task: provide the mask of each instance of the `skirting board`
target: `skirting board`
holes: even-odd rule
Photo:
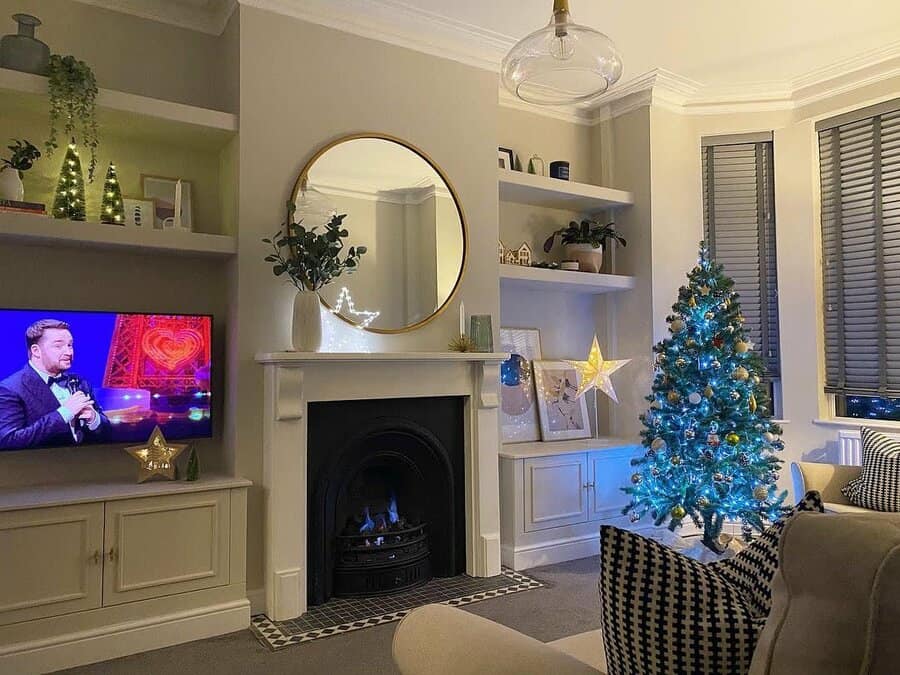
[[[599,533],[584,537],[580,537],[568,540],[557,540],[514,549],[508,546],[502,546],[501,551],[503,565],[519,571],[545,565],[599,555]]]
[[[246,592],[247,598],[250,602],[250,613],[252,617],[258,614],[264,614],[266,610],[266,596],[264,586],[256,589],[251,589]]]
[[[107,660],[182,643],[224,634],[248,628],[250,621],[250,604],[248,600],[238,600],[231,602],[135,621],[116,624],[93,630],[63,635],[49,639],[15,645],[15,650],[0,654],[0,673],[16,673],[20,675],[31,673],[43,673]]]

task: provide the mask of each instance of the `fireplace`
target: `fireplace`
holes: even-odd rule
[[[395,399],[315,402],[308,405],[308,457],[307,588],[309,605],[321,604],[332,597],[355,597],[384,594],[419,585],[433,576],[453,576],[466,571],[464,490],[465,400],[461,396]]]

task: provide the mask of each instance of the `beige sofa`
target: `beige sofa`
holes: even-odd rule
[[[779,551],[780,567],[773,586],[773,607],[754,654],[750,675],[797,675],[804,672],[819,675],[894,675],[900,663],[900,514],[859,514],[822,515],[802,513],[787,523]],[[594,675],[607,672],[599,630],[546,644],[488,620],[449,606],[431,605],[413,611],[398,625],[393,644],[394,661],[403,675],[526,675],[548,673],[563,675]]]
[[[842,493],[841,489],[851,480],[858,477],[862,469],[861,466],[806,462],[793,462],[791,466],[793,485],[795,495],[802,495],[811,490],[817,490],[821,495],[826,511],[837,513],[870,513],[873,511],[853,505]]]

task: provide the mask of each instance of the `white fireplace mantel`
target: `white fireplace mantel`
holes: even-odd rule
[[[264,368],[263,446],[264,450],[263,482],[266,494],[265,578],[267,615],[274,620],[287,620],[301,615],[307,607],[307,404],[316,401],[462,396],[466,398],[465,460],[466,572],[473,576],[492,576],[500,573],[499,500],[499,367],[509,354],[497,353],[402,352],[398,353],[325,353],[279,352],[258,354],[256,359]]]

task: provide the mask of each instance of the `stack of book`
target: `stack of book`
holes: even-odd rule
[[[0,212],[9,212],[28,213],[40,215],[46,215],[45,205],[40,203],[36,203],[4,199],[0,199]]]

